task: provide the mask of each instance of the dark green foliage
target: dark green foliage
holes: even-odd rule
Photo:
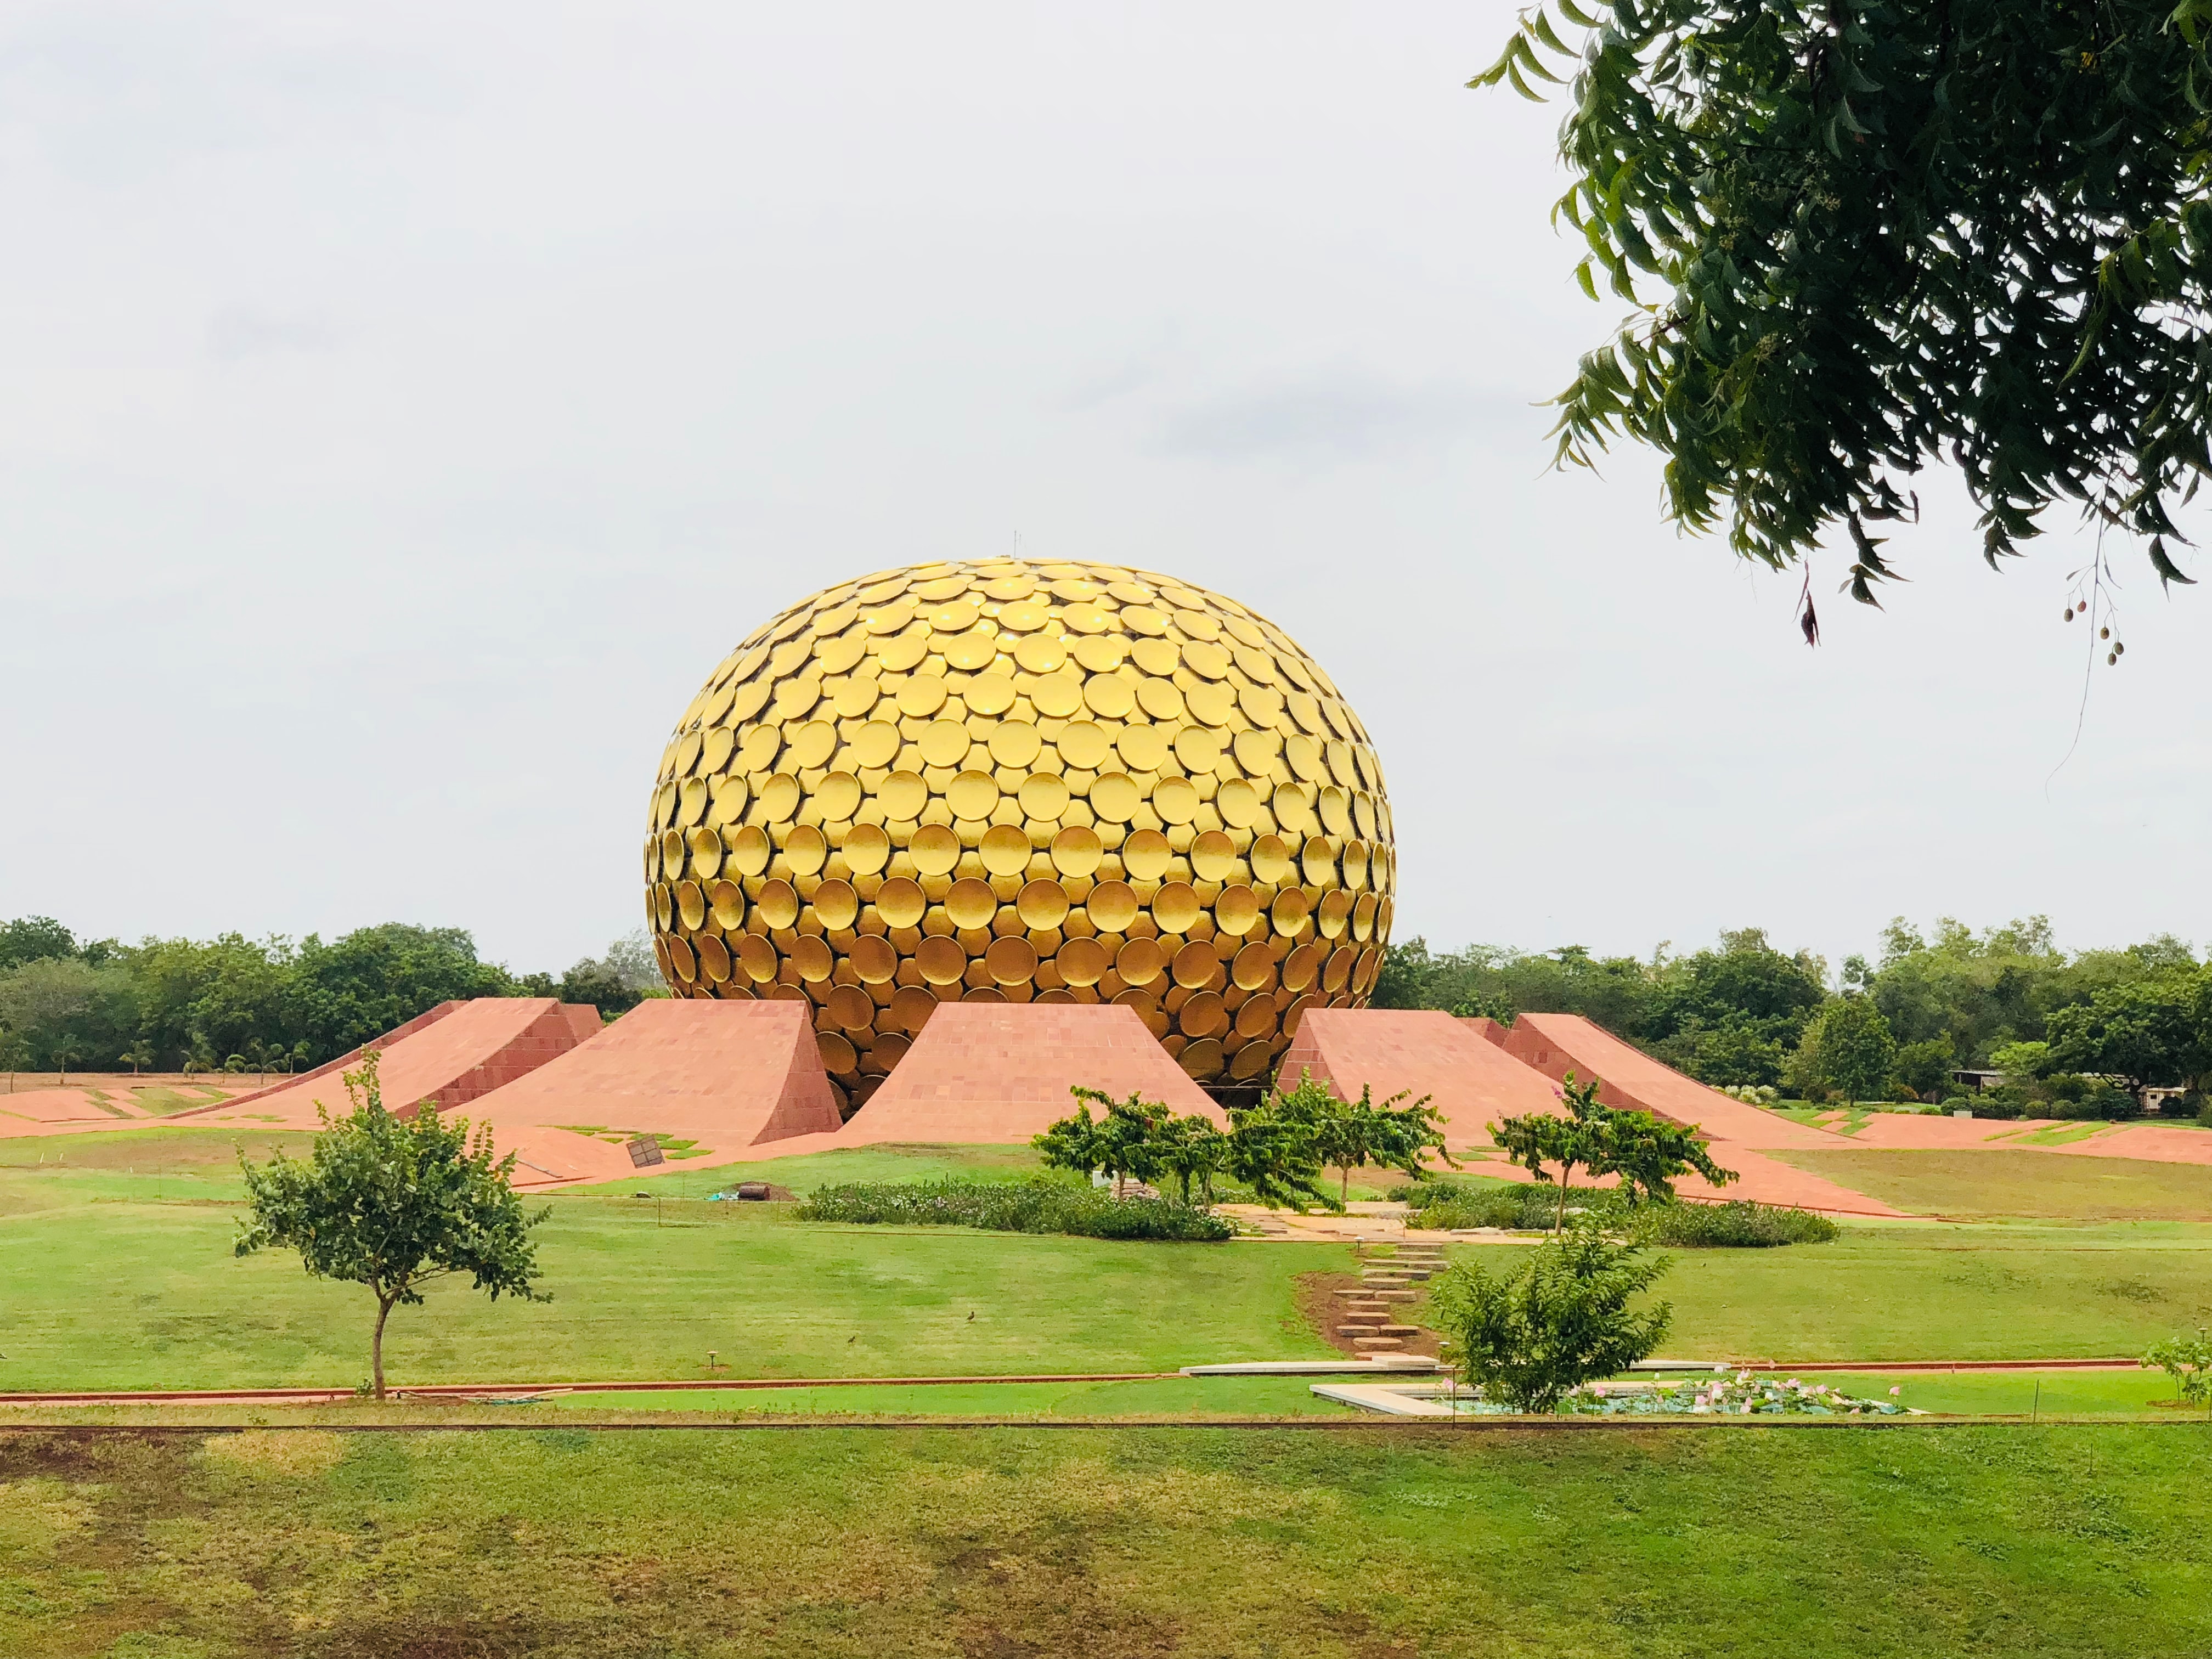
[[[1951,1083],[1955,1061],[1950,1040],[1946,1036],[1899,1046],[1892,1068],[1894,1079],[1923,1099],[1940,1097]]]
[[[1744,1201],[1731,1201],[1719,1204],[1676,1203],[1643,1206],[1633,1218],[1633,1237],[1640,1243],[1684,1248],[1759,1248],[1832,1242],[1839,1236],[1840,1227],[1830,1218],[1805,1210]]]
[[[2138,1360],[2141,1367],[2162,1369],[2175,1382],[2178,1398],[2186,1403],[2203,1405],[2212,1413],[2212,1341],[2202,1329],[2192,1338],[2175,1337],[2154,1345]]]
[[[443,1000],[509,994],[514,985],[504,969],[478,961],[472,939],[465,930],[391,923],[358,930],[327,945],[311,934],[300,948],[293,983],[294,1018],[311,1053],[338,1054],[368,1041]]]
[[[79,951],[72,932],[51,917],[34,916],[19,918],[0,924],[0,973],[36,960],[76,957]]]
[[[117,964],[97,966],[75,956],[33,957],[0,977],[0,1030],[14,1035],[18,1065],[38,1070],[106,1069],[130,1047],[139,1020],[139,1002],[129,972]]]
[[[2122,1079],[2138,1101],[2146,1088],[2170,1086],[2198,1078],[2212,1065],[2211,990],[2202,974],[2169,975],[2103,988],[2087,1003],[2056,1010],[2045,1022],[2049,1066],[2054,1069],[2109,1075]]]
[[[1496,1228],[1516,1231],[1548,1231],[1553,1226],[1559,1198],[1553,1188],[1532,1183],[1474,1187],[1440,1181],[1392,1189],[1392,1199],[1419,1206],[1408,1212],[1407,1226],[1446,1231],[1477,1228]],[[1599,1197],[1598,1188],[1577,1194],[1577,1207],[1587,1206]]]
[[[1595,1229],[1582,1228],[1528,1251],[1516,1268],[1495,1275],[1476,1262],[1455,1264],[1431,1289],[1431,1318],[1445,1337],[1443,1356],[1486,1394],[1529,1413],[1550,1412],[1565,1394],[1586,1382],[1613,1375],[1654,1352],[1671,1319],[1669,1304],[1632,1313],[1627,1304],[1668,1271],[1666,1258],[1644,1259],[1636,1246],[1615,1244]]]
[[[1693,1170],[1717,1187],[1735,1177],[1712,1161],[1693,1132],[1641,1110],[1614,1110],[1598,1101],[1599,1079],[1578,1085],[1571,1070],[1561,1090],[1567,1116],[1532,1114],[1491,1125],[1495,1143],[1540,1181],[1559,1186],[1554,1228],[1565,1228],[1567,1198],[1575,1168],[1583,1168],[1591,1177],[1617,1176],[1619,1200],[1631,1207],[1643,1202],[1674,1199],[1674,1178]]]
[[[1875,1002],[1863,994],[1842,997],[1828,1004],[1807,1027],[1793,1063],[1794,1078],[1803,1089],[1837,1095],[1850,1102],[1887,1099],[1898,1046]]]
[[[824,1187],[812,1193],[796,1212],[801,1219],[864,1224],[957,1225],[994,1231],[1130,1240],[1221,1242],[1235,1237],[1232,1226],[1208,1212],[1173,1199],[1116,1200],[1105,1192],[1051,1179],[998,1182],[946,1179],[928,1182],[857,1183]]]
[[[420,1304],[423,1285],[462,1273],[495,1301],[503,1293],[533,1301],[550,1300],[533,1287],[538,1268],[529,1232],[551,1212],[526,1215],[508,1182],[515,1154],[495,1159],[488,1127],[471,1137],[466,1120],[442,1120],[432,1104],[402,1120],[384,1109],[377,1077],[378,1054],[371,1049],[357,1071],[342,1074],[352,1111],[334,1122],[325,1110],[311,1158],[302,1164],[278,1151],[270,1164],[258,1168],[240,1155],[252,1214],[234,1241],[236,1256],[276,1246],[296,1250],[311,1276],[365,1285],[378,1303],[371,1346],[373,1392],[380,1401],[386,1394],[381,1347],[386,1322],[393,1306]]]
[[[1559,458],[1581,464],[1623,434],[1664,453],[1669,516],[1696,530],[1726,524],[1737,552],[1779,568],[1811,552],[1826,530],[1847,529],[1856,556],[1844,586],[1863,603],[1893,574],[1868,524],[1917,515],[1906,483],[1930,459],[1954,463],[1981,510],[1983,553],[1994,564],[2036,533],[2049,503],[2076,501],[2093,519],[2145,537],[2158,574],[2186,582],[2167,555],[2171,504],[2206,471],[2212,415],[2212,203],[2206,200],[2206,0],[2108,0],[2096,5],[1994,0],[1875,0],[1850,8],[1779,0],[1648,0],[1590,12],[1560,0],[1528,15],[1504,57],[1474,84],[1573,79],[1559,146],[1574,179],[1558,209],[1589,249],[1577,273],[1587,292],[1653,301],[1586,358],[1560,403]]]

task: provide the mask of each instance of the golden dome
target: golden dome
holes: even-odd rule
[[[1255,1083],[1270,1075],[1305,1007],[1361,1006],[1371,993],[1390,927],[1395,862],[1382,772],[1363,726],[1321,668],[1279,628],[1235,602],[1170,578],[1110,565],[1000,559],[915,566],[837,585],[781,613],[724,659],[684,714],[660,765],[644,851],[648,913],[661,969],[675,994],[808,1000],[824,1058],[851,1105],[866,1101],[940,1000],[1127,1003],[1201,1084]]]

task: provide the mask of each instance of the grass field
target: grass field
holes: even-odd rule
[[[2063,1156],[2023,1150],[1935,1151],[1826,1148],[1773,1152],[1765,1154],[1912,1212],[1956,1218],[2018,1218],[2084,1220],[2174,1220],[2212,1222],[2212,1165],[2156,1163],[2142,1159]]]
[[[820,1430],[794,1434],[586,1431],[351,1436],[319,1432],[88,1441],[0,1437],[0,1650],[16,1659],[720,1659],[724,1656],[1264,1655],[1644,1658],[1785,1653],[1815,1659],[1942,1655],[2033,1659],[2212,1650],[2212,1580],[2201,1545],[2201,1498],[2212,1438],[2191,1430],[2118,1427],[1532,1435],[1372,1431]]]
[[[740,1376],[827,1376],[1152,1371],[1234,1358],[1325,1357],[1331,1352],[1298,1310],[1296,1275],[1352,1268],[1351,1247],[1328,1243],[1146,1244],[936,1230],[848,1229],[797,1224],[787,1206],[558,1195],[539,1239],[550,1304],[493,1304],[453,1285],[394,1316],[386,1356],[396,1382],[661,1379],[702,1376],[709,1349]],[[288,1255],[234,1261],[228,1253],[239,1193],[230,1132],[150,1129],[0,1143],[0,1389],[38,1389],[351,1385],[364,1373],[368,1303],[362,1291],[307,1279]],[[1662,1291],[1676,1310],[1665,1352],[1697,1359],[1801,1361],[2073,1358],[2136,1354],[2158,1339],[2212,1322],[2212,1226],[2176,1222],[2007,1222],[1980,1225],[1852,1226],[1837,1243],[1770,1250],[1679,1251]],[[884,1148],[828,1155],[811,1181],[978,1167],[972,1151]],[[1462,1246],[1455,1255],[1510,1263],[1525,1246]],[[2014,1154],[2068,1173],[2083,1160]],[[1930,1154],[1843,1154],[1914,1163]]]

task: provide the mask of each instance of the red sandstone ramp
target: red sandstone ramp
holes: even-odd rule
[[[619,1176],[636,1171],[622,1144],[636,1133],[692,1141],[724,1161],[759,1143],[837,1130],[841,1118],[808,1018],[811,1006],[796,1002],[667,999],[645,1001],[583,1044],[472,1103],[467,1115],[490,1126],[498,1151],[514,1150],[534,1175],[518,1173],[517,1185]]]
[[[1779,1117],[1705,1086],[1662,1064],[1581,1016],[1561,1014],[1522,1014],[1505,1035],[1503,1051],[1556,1080],[1571,1069],[1581,1081],[1601,1079],[1600,1101],[1618,1109],[1646,1109],[1661,1117],[1701,1129],[1706,1135],[1746,1146],[1776,1148],[1833,1148],[1841,1144],[1836,1136]]]
[[[466,1106],[578,1046],[577,1024],[570,1007],[549,998],[486,998],[447,1004],[374,1046],[380,1048],[379,1079],[386,1108],[404,1115],[430,1101],[443,1111]],[[318,1102],[338,1116],[348,1109],[341,1079],[329,1073],[349,1062],[334,1062],[307,1078],[176,1117],[198,1122],[250,1121],[266,1126],[273,1119],[287,1127],[316,1128]]]
[[[358,1047],[323,1065],[236,1097],[223,1104],[234,1106],[286,1093],[307,1083],[329,1078],[335,1079],[344,1071],[356,1067],[364,1051],[370,1047],[385,1051],[466,1005],[460,1000],[445,1001],[406,1021],[365,1045]],[[172,1116],[190,1116],[192,1113],[180,1113]]]
[[[1071,1086],[1095,1088],[1120,1101],[1133,1092],[1164,1103],[1177,1115],[1200,1115],[1226,1128],[1226,1116],[1156,1040],[1133,1010],[1123,1005],[1024,1005],[962,1002],[939,1006],[889,1079],[844,1127],[838,1144],[848,1146],[888,1141],[1023,1145],[1075,1109]]]
[[[1276,1075],[1278,1088],[1294,1087],[1303,1073],[1328,1085],[1341,1098],[1357,1099],[1363,1085],[1370,1086],[1376,1103],[1401,1091],[1425,1097],[1443,1118],[1449,1147],[1490,1144],[1489,1126],[1502,1118],[1531,1114],[1558,1115],[1563,1110],[1554,1083],[1485,1038],[1474,1024],[1437,1011],[1313,1008],[1304,1013]]]

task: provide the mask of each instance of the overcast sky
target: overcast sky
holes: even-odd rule
[[[2200,648],[2212,586],[2163,599],[2136,549],[2118,548],[2126,660],[2095,675],[2077,750],[2086,641],[2060,617],[2086,543],[2069,521],[2002,577],[1984,568],[1960,492],[1929,477],[1927,521],[1887,550],[1911,580],[1878,615],[1835,594],[1845,558],[1816,563],[1826,645],[1808,651],[1791,623],[1799,579],[1758,574],[1662,524],[1652,461],[1623,451],[1600,477],[1547,471],[1543,400],[1618,317],[1572,285],[1573,247],[1549,228],[1557,110],[1462,88],[1510,21],[1509,4],[722,5],[71,4],[13,6],[0,30],[0,915],[50,912],[85,935],[336,933],[387,919],[468,927],[489,957],[557,970],[640,920],[636,847],[665,734],[709,670],[761,619],[826,583],[887,565],[1012,551],[1133,563],[1212,586],[1273,616],[1327,666],[1380,748],[1401,839],[1398,937],[1645,952],[1748,924],[1841,961],[1896,914],[1987,922],[2044,911],[2069,946],[2211,933],[2199,852],[2212,791]]]

